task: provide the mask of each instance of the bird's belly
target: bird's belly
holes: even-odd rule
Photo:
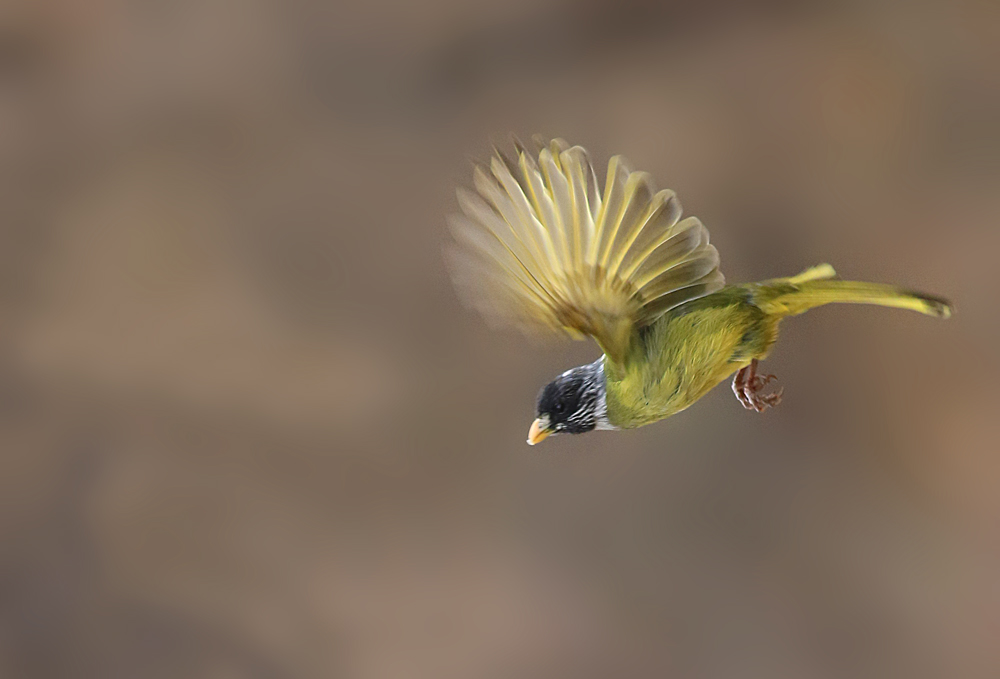
[[[638,427],[675,414],[689,407],[714,387],[740,369],[748,365],[753,358],[763,358],[774,339],[776,329],[756,309],[750,310],[729,308],[706,309],[666,320],[644,346],[642,355],[630,363],[618,380],[608,380],[608,414],[611,422],[621,428]]]
[[[703,361],[694,360],[675,366],[672,370],[655,375],[639,373],[614,383],[609,381],[607,402],[609,420],[618,428],[632,428],[642,426],[676,414],[692,405],[714,387],[750,362],[749,358],[745,360],[731,360],[729,355],[722,353],[711,356],[705,356]]]

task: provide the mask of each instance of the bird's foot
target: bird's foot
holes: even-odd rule
[[[769,407],[777,406],[781,401],[783,389],[780,389],[776,392],[766,394],[762,392],[763,387],[777,378],[773,375],[757,375],[756,371],[758,363],[757,359],[753,359],[750,365],[743,368],[735,376],[732,385],[733,391],[744,408],[758,412],[762,412]]]

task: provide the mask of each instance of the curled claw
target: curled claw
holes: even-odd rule
[[[762,388],[777,378],[773,374],[763,375],[757,375],[756,371],[758,363],[757,359],[753,359],[750,364],[739,371],[734,378],[732,385],[733,391],[744,408],[758,412],[764,412],[767,408],[777,406],[781,401],[783,393],[783,388],[776,392],[765,394],[761,392]]]
[[[777,379],[775,375],[771,374],[764,376],[754,376],[748,383],[748,387],[753,391],[758,391],[775,379]]]

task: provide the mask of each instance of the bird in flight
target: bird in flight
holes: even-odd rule
[[[530,334],[552,334],[594,338],[604,354],[597,361],[563,372],[540,391],[527,442],[533,446],[554,433],[583,433],[598,429],[629,429],[649,424],[684,410],[733,373],[732,391],[746,409],[762,412],[780,403],[782,392],[764,389],[775,377],[757,372],[777,339],[780,320],[828,303],[861,303],[914,310],[930,316],[949,318],[952,309],[945,300],[883,284],[837,280],[830,264],[820,264],[794,276],[738,285],[726,285],[706,227],[695,217],[681,218],[682,208],[673,190],[656,190],[648,173],[630,171],[622,156],[610,159],[602,192],[586,151],[556,138],[533,153],[515,141],[513,158],[496,149],[488,165],[476,165],[473,178],[475,191],[458,190],[460,212],[449,219],[455,240],[446,251],[456,285],[465,302],[497,324],[516,327]]]

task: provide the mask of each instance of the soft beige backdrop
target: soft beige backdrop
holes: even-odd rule
[[[975,1],[762,2],[605,0],[540,2],[233,0],[29,0],[0,4],[0,677],[479,679],[587,677],[974,679],[1000,676],[1000,36],[1000,5]],[[440,256],[455,185],[468,180],[470,163],[508,133],[557,135],[588,147],[600,164],[618,152],[671,188],[710,228],[731,282],[787,275],[826,260],[847,277],[897,282],[953,298],[959,314],[947,323],[895,310],[831,307],[789,322],[768,366],[785,388],[785,403],[763,416],[745,412],[725,386],[674,419],[634,432],[555,438],[534,449],[523,444],[537,390],[556,373],[596,357],[593,344],[533,347],[516,335],[493,332],[457,303]]]

